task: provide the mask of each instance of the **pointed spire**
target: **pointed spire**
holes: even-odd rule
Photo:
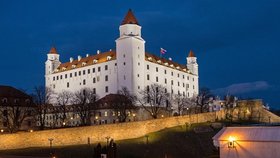
[[[121,25],[130,24],[134,24],[139,25],[139,24],[131,9],[129,9],[128,12],[122,22]]]
[[[191,49],[188,56],[189,57],[196,57],[193,51]]]
[[[58,53],[55,47],[51,47],[50,52],[49,50],[49,54],[58,54]]]

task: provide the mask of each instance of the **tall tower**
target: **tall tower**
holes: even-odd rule
[[[193,51],[191,49],[187,58],[186,57],[187,61],[187,67],[191,73],[197,76],[198,76],[198,68],[197,59]]]
[[[117,62],[118,72],[118,87],[119,91],[122,87],[125,87],[131,92],[135,94],[141,89],[144,89],[144,67],[145,67],[144,63],[145,59],[145,42],[143,38],[142,40],[141,33],[141,28],[131,9],[130,9],[126,15],[119,28],[120,34],[119,38],[116,41]]]
[[[48,81],[50,80],[48,76],[49,75],[53,73],[54,71],[61,63],[59,60],[59,55],[55,47],[52,47],[47,55],[47,61],[45,63],[45,76],[46,86],[49,86],[49,82]]]

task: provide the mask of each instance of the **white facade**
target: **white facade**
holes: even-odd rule
[[[59,55],[53,47],[48,55],[48,59],[46,62],[46,74],[45,72],[46,87],[50,87],[54,92],[58,93],[65,91],[75,92],[83,88],[95,89],[96,93],[100,98],[111,93],[115,93],[123,87],[127,87],[130,92],[136,94],[149,85],[156,83],[165,87],[168,93],[184,95],[188,97],[192,97],[198,94],[199,90],[198,77],[198,66],[195,57],[191,51],[190,54],[185,65],[181,65],[169,60],[146,53],[144,40],[141,36],[141,27],[130,10],[119,28],[120,33],[120,37],[116,39],[116,51],[111,50],[108,52],[100,53],[82,58],[79,56],[77,60],[70,59],[70,61],[62,64],[59,60]]]

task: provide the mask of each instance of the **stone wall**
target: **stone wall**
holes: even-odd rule
[[[95,126],[81,127],[70,128],[50,130],[39,131],[29,132],[24,132],[12,134],[4,134],[0,135],[0,150],[20,148],[35,147],[48,147],[49,143],[48,139],[53,137],[53,146],[60,146],[78,144],[87,144],[89,138],[92,143],[100,142],[104,142],[106,141],[105,137],[109,136],[115,140],[129,139],[143,136],[149,133],[158,131],[163,129],[181,125],[185,125],[186,122],[191,123],[197,123],[202,122],[213,121],[217,118],[223,117],[223,112],[221,111],[219,112],[215,112],[199,114],[188,115],[175,117],[163,118],[152,120],[114,124],[99,125]]]

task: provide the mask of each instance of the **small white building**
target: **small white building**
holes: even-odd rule
[[[57,50],[53,47],[47,55],[47,60],[45,63],[45,80],[46,86],[52,89],[55,93],[59,93],[63,91],[75,92],[81,89],[86,88],[93,89],[96,94],[101,98],[109,94],[115,94],[124,87],[125,87],[133,94],[137,95],[139,91],[143,90],[150,85],[155,83],[163,86],[167,92],[174,95],[179,94],[190,98],[195,96],[199,93],[198,70],[197,58],[191,50],[188,55],[181,57],[186,58],[186,64],[179,64],[169,59],[162,58],[146,52],[145,45],[146,41],[142,38],[141,27],[131,10],[130,9],[119,27],[119,37],[115,40],[116,44],[116,50],[109,49],[105,52],[97,51],[97,53],[83,57],[79,55],[77,59],[72,58],[72,56],[68,62],[61,62]],[[171,54],[172,56],[172,52],[167,52]]]
[[[254,127],[225,127],[220,131],[213,137],[213,141],[214,145],[220,149],[220,158],[275,158],[280,157],[280,127],[274,126],[276,127],[258,126]]]

